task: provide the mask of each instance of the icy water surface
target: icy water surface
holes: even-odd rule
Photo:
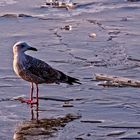
[[[23,40],[27,42],[38,49],[38,52],[29,52],[27,53],[45,61],[54,67],[72,76],[79,78],[83,85],[66,86],[68,85],[40,85],[40,97],[55,97],[59,99],[74,99],[69,103],[73,105],[67,108],[63,107],[64,103],[60,101],[40,100],[39,115],[39,119],[62,116],[69,113],[80,114],[81,118],[69,123],[58,131],[55,136],[47,139],[54,140],[73,140],[77,139],[86,140],[97,140],[132,139],[140,139],[140,92],[139,88],[134,88],[128,87],[124,88],[110,87],[110,88],[99,86],[94,77],[94,73],[101,73],[121,76],[125,76],[129,78],[140,79],[140,61],[132,61],[134,58],[140,60],[140,2],[128,2],[124,0],[75,0],[77,7],[69,10],[58,8],[42,8],[46,1],[38,0],[30,0],[26,1],[22,0],[14,1],[16,0],[2,0],[0,3],[0,89],[0,140],[12,140],[16,128],[18,129],[19,124],[31,120],[31,111],[30,106],[21,103],[17,101],[9,101],[12,97],[19,96],[29,96],[29,83],[18,78],[14,73],[12,69],[12,45],[19,40]],[[72,26],[72,30],[65,30],[66,25]],[[39,139],[39,137],[40,136],[32,136],[32,139]],[[96,34],[96,37],[90,37],[91,32],[92,33]],[[43,140],[46,138],[41,137],[40,139]]]

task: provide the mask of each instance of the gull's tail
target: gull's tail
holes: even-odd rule
[[[74,83],[81,84],[79,80],[79,79],[68,76],[67,75],[68,80],[67,81],[68,84],[73,85]]]
[[[70,85],[73,85],[74,83],[81,84],[79,80],[79,79],[72,77],[69,76],[60,71],[58,72],[61,74],[60,81],[66,83]]]

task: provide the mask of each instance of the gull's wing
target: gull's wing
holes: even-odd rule
[[[54,69],[49,65],[43,61],[32,57],[28,55],[26,55],[26,59],[25,64],[26,62],[25,67],[26,65],[25,69],[31,73],[31,74],[36,76],[42,79],[44,79],[44,84],[45,82],[48,83],[59,83],[59,82],[61,75],[62,74],[58,73],[60,72]]]
[[[34,75],[39,78],[44,79],[43,83],[58,83],[62,82],[64,83],[71,84],[76,83],[81,84],[78,79],[71,77],[58,70],[54,69],[49,65],[43,61],[32,57],[28,55],[26,55],[26,65],[25,63],[26,68],[25,69],[31,73],[33,75]],[[43,81],[39,82],[42,83],[42,82]]]

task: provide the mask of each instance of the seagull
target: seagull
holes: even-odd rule
[[[30,90],[30,98],[22,101],[28,104],[39,104],[38,94],[39,92],[38,84],[42,84],[44,83],[49,84],[54,83],[58,84],[62,83],[66,83],[70,85],[73,85],[74,83],[81,84],[79,81],[79,79],[69,76],[58,70],[53,68],[48,64],[43,61],[28,55],[25,52],[29,50],[36,51],[37,51],[37,49],[33,47],[32,47],[25,42],[20,42],[22,41],[15,43],[13,47],[13,53],[14,57],[13,62],[13,67],[14,71],[18,77],[22,78],[22,79],[27,81],[30,82],[31,87]],[[34,84],[36,87],[36,99],[35,102],[33,96],[34,90]]]

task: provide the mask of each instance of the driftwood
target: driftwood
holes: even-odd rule
[[[106,86],[111,86],[122,87],[127,86],[136,87],[140,87],[140,80],[137,80],[124,77],[116,76],[109,75],[103,74],[95,74],[95,79],[97,80],[104,81],[104,82],[99,84],[99,85]]]

